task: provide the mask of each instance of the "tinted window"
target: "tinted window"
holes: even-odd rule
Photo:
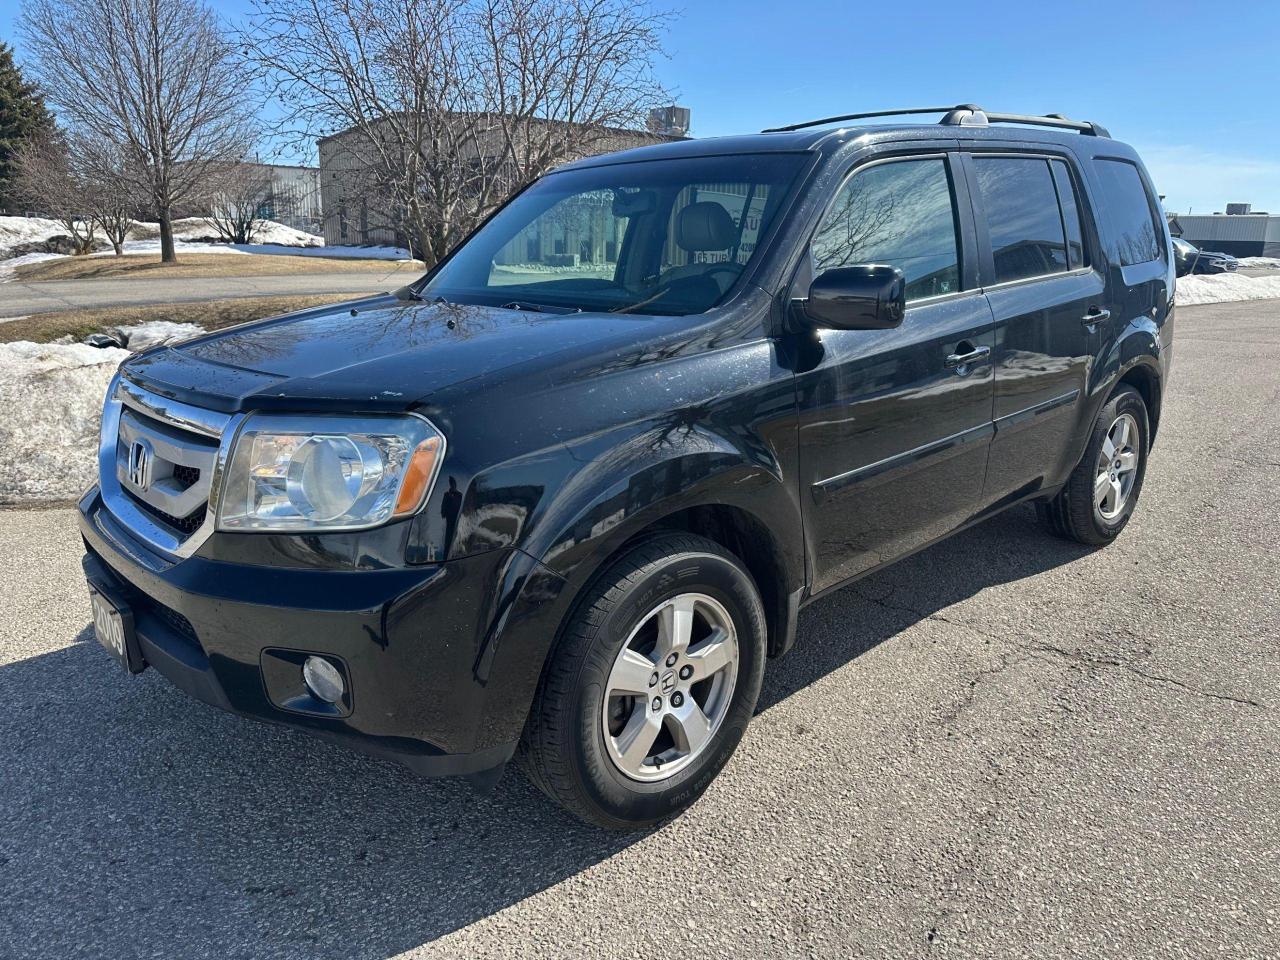
[[[1048,161],[1034,158],[977,158],[974,164],[987,223],[995,266],[995,282],[1000,283],[1067,271],[1068,263],[1062,216]]]
[[[1094,161],[1101,187],[1100,198],[1104,218],[1114,235],[1114,241],[1122,266],[1160,259],[1160,247],[1154,214],[1143,182],[1135,165],[1124,161],[1103,159]]]
[[[418,293],[430,299],[499,305],[518,302],[522,309],[539,307],[675,315],[700,313],[721,302],[749,262],[806,158],[800,155],[774,154],[659,160],[568,170],[548,175],[517,196],[461,247]]]
[[[856,173],[843,186],[812,242],[815,274],[834,267],[871,263],[886,264],[900,268],[907,279],[906,298],[912,300],[954,292],[960,289],[958,248],[954,204],[945,162],[941,157],[880,164]]]
[[[1053,160],[1050,164],[1057,190],[1067,242],[1068,265],[1071,270],[1081,267],[1085,264],[1082,224],[1077,194],[1065,161]]]

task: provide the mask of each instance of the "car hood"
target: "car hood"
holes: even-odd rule
[[[407,409],[439,390],[516,365],[554,365],[558,357],[581,359],[586,354],[632,348],[675,328],[680,318],[593,313],[552,314],[474,305],[425,303],[389,295],[260,321],[143,353],[125,362],[123,375],[173,399],[230,412],[248,409],[294,408],[360,410]]]

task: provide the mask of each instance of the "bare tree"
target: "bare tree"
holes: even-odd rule
[[[79,169],[90,216],[111,243],[116,256],[123,256],[123,245],[140,209],[137,184],[142,178],[113,147],[91,136],[73,134],[68,138],[74,165]]]
[[[509,194],[564,160],[611,148],[623,128],[642,129],[648,110],[666,99],[651,70],[666,19],[626,0],[256,0],[251,29],[242,40],[273,102],[285,108],[287,130],[300,137],[339,133],[329,145],[361,193],[348,197],[404,230],[417,254],[434,263]]]
[[[19,26],[39,83],[60,114],[71,126],[116,148],[139,191],[145,195],[159,220],[162,260],[176,261],[171,210],[200,188],[212,166],[242,157],[250,138],[250,123],[246,109],[248,80],[210,10],[199,0],[27,0]]]
[[[72,239],[72,254],[81,255],[92,252],[96,231],[100,229],[111,242],[116,255],[123,255],[123,245],[137,208],[127,172],[118,157],[96,140],[73,132],[56,131],[31,139],[19,149],[16,159],[17,183],[21,195],[31,207],[58,221]]]
[[[265,220],[262,211],[269,204],[276,216],[285,212],[279,206],[288,200],[274,195],[270,173],[261,165],[246,163],[230,164],[211,175],[206,187],[209,193],[208,201],[210,213],[208,218],[221,239],[229,243],[247,244],[252,242]]]
[[[16,192],[30,207],[59,223],[66,231],[71,240],[73,255],[85,255],[92,252],[97,222],[90,214],[87,185],[73,163],[67,136],[56,130],[35,136],[21,144],[15,152],[14,163]]]

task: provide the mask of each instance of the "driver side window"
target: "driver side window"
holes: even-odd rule
[[[945,160],[941,156],[881,163],[855,172],[843,185],[810,245],[815,275],[831,268],[863,264],[885,264],[900,268],[905,276],[907,302],[961,290],[955,204]]]

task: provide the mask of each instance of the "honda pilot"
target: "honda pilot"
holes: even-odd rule
[[[99,481],[78,504],[95,633],[129,673],[153,668],[196,699],[239,714],[286,724],[398,762],[423,775],[461,775],[487,786],[516,758],[534,784],[585,821],[617,829],[653,824],[691,804],[729,760],[751,720],[768,662],[792,649],[802,606],[1012,506],[1032,502],[1050,533],[1097,547],[1116,539],[1133,515],[1161,416],[1171,359],[1176,267],[1163,214],[1139,157],[1095,122],[992,113],[964,106],[842,116],[736,137],[664,143],[566,164],[523,189],[422,279],[396,292],[265,320],[142,352],[125,361],[108,391],[102,420]]]

